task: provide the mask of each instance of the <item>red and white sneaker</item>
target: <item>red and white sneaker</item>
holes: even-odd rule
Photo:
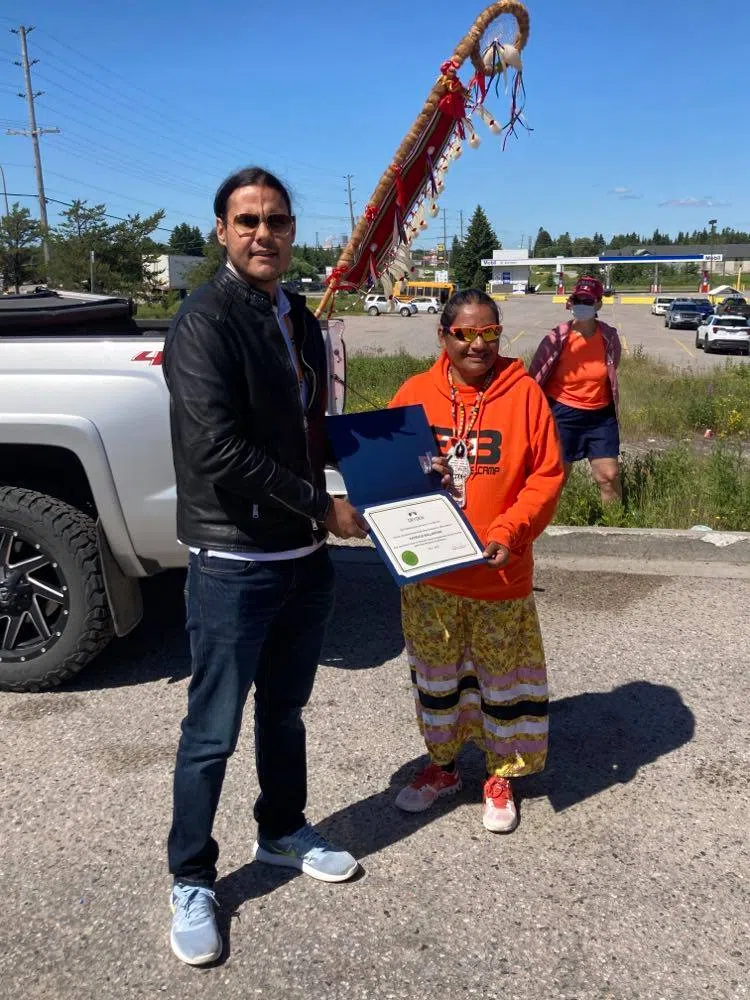
[[[508,833],[515,829],[518,823],[518,817],[510,781],[501,777],[491,776],[484,784],[484,797],[485,803],[483,817],[483,825],[488,831],[496,833]]]
[[[439,764],[431,763],[415,777],[411,784],[403,788],[395,800],[395,805],[400,809],[407,812],[421,812],[433,805],[438,798],[455,794],[461,789],[462,785],[460,774],[457,767],[451,772],[444,770]]]

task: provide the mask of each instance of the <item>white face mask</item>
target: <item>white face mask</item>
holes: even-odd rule
[[[582,303],[575,303],[571,305],[570,310],[575,320],[580,321],[590,320],[595,318],[597,314],[596,307],[593,305]]]

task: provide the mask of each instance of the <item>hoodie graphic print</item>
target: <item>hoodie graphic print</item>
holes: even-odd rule
[[[498,542],[511,550],[510,561],[499,571],[483,565],[455,571],[430,579],[427,584],[461,596],[484,600],[508,600],[526,597],[532,592],[533,570],[532,544],[552,519],[564,481],[557,431],[543,392],[518,360],[500,357],[496,363],[495,374],[485,394],[477,419],[467,442],[472,473],[467,485],[467,501],[463,512],[483,543]],[[389,406],[422,405],[441,454],[447,455],[453,447],[453,425],[447,355],[443,353],[429,371],[412,377],[399,389]],[[476,397],[476,388],[457,385],[459,399],[469,413]]]

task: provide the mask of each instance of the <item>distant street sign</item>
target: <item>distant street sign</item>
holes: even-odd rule
[[[449,279],[449,274],[448,270],[436,270],[434,276],[435,282],[442,283],[447,283]]]

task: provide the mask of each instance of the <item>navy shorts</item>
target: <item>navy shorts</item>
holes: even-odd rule
[[[564,462],[570,463],[585,459],[618,458],[620,450],[619,430],[614,402],[602,409],[592,410],[573,408],[548,397],[548,401],[558,430]]]

